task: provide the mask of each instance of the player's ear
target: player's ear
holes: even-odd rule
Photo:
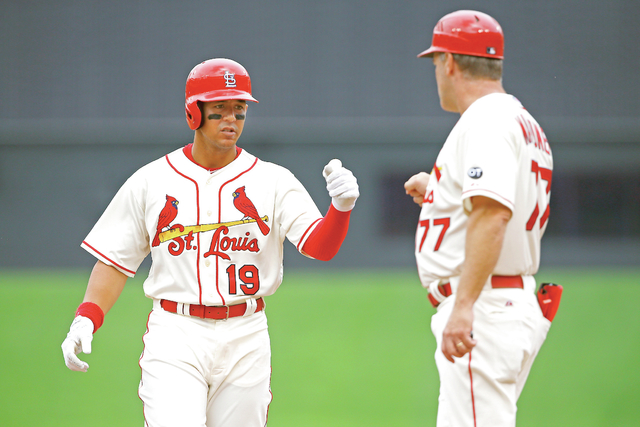
[[[447,75],[449,75],[453,74],[455,68],[458,66],[454,58],[452,53],[448,52],[446,52],[444,57],[444,61],[445,71]]]

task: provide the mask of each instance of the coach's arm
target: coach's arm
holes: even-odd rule
[[[512,213],[510,209],[493,199],[481,196],[471,197],[472,210],[469,215],[465,243],[465,259],[452,313],[443,333],[442,352],[449,361],[454,362],[453,357],[461,357],[472,350],[477,341],[472,338],[473,310],[474,304],[497,263],[502,248],[505,232]]]

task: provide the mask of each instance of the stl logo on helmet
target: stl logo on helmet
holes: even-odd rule
[[[226,87],[236,87],[236,85],[235,74],[227,71],[223,76],[225,80],[226,84],[225,88]]]

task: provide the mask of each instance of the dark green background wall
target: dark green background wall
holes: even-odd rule
[[[125,178],[142,165],[192,140],[183,115],[184,82],[192,66],[210,57],[231,57],[248,68],[259,104],[251,106],[240,145],[259,157],[289,167],[307,187],[323,211],[329,204],[320,170],[329,159],[339,157],[359,178],[362,195],[354,212],[351,231],[342,251],[329,266],[414,266],[412,236],[418,211],[403,194],[402,183],[415,172],[432,168],[438,150],[457,117],[440,110],[431,63],[415,56],[429,45],[432,28],[441,16],[459,8],[476,8],[491,14],[501,23],[506,36],[505,88],[519,98],[545,129],[555,155],[550,226],[543,243],[544,265],[599,264],[612,265],[637,264],[640,254],[640,89],[636,78],[640,63],[640,4],[636,0],[531,2],[523,1],[239,1],[229,2],[197,1],[59,2],[3,2],[0,17],[0,209],[0,267],[86,266],[94,260],[78,246]],[[287,245],[286,264],[297,267],[312,265]]]

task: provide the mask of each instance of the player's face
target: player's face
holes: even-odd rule
[[[243,100],[224,100],[220,101],[205,102],[202,107],[203,113],[203,124],[199,131],[202,138],[211,148],[226,149],[235,147],[237,141],[243,130],[247,109],[247,103]]]

